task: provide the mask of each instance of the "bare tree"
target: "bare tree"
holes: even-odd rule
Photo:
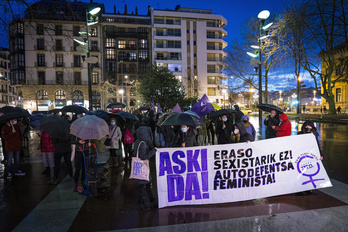
[[[284,12],[284,17],[277,26],[277,34],[282,35],[282,48],[295,60],[295,64],[299,65],[298,69],[302,68],[308,72],[313,79],[316,90],[319,86],[317,78],[320,79],[322,92],[318,93],[329,103],[329,114],[336,114],[335,100],[335,96],[332,91],[336,83],[346,79],[346,71],[348,67],[348,56],[346,55],[348,50],[348,42],[347,31],[348,23],[347,19],[348,5],[348,0],[308,0]]]

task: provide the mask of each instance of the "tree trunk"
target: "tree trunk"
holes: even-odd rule
[[[329,109],[329,115],[336,115],[335,99],[335,96],[332,94],[331,93],[328,97]]]

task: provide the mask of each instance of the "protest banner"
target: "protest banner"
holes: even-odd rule
[[[182,148],[162,148],[157,150],[156,157],[156,168],[159,209],[167,206],[184,205],[213,204],[241,201],[292,193],[320,188],[331,187],[332,185],[320,159],[320,153],[316,139],[313,134],[305,134],[244,143]]]

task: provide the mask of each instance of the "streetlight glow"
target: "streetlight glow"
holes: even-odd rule
[[[258,55],[250,52],[247,52],[248,55],[254,58],[258,57]]]
[[[74,41],[82,45],[87,45],[87,43],[77,39],[73,39]]]
[[[261,37],[260,36],[260,40],[266,39],[266,38],[270,37],[270,35],[266,35]]]
[[[89,14],[94,15],[98,14],[101,9],[100,7],[97,7],[89,11]]]
[[[273,22],[270,23],[262,27],[263,30],[267,30],[269,28],[273,25]]]
[[[256,45],[252,45],[249,47],[256,49],[260,49],[260,47]]]
[[[258,18],[261,19],[265,20],[270,16],[270,12],[268,10],[264,10],[262,11],[258,14]]]

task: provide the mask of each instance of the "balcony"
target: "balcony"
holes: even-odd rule
[[[55,51],[65,51],[65,46],[55,46]]]
[[[80,68],[82,68],[82,64],[80,63],[71,63],[71,67]]]
[[[36,62],[34,63],[35,67],[47,67],[47,62]]]
[[[0,93],[9,93],[7,92],[9,91],[5,90],[0,89]]]
[[[220,57],[207,57],[207,61],[220,62],[224,62],[224,58]]]
[[[222,69],[216,69],[208,68],[207,73],[222,73]]]
[[[223,50],[223,47],[221,46],[214,46],[208,45],[207,48],[207,50]]]
[[[118,49],[121,50],[136,50],[137,48],[137,46],[135,45],[128,44],[124,45],[119,45]]]
[[[118,69],[118,73],[121,74],[133,74],[137,73],[137,69],[135,68],[128,68],[124,69]]]
[[[53,65],[53,67],[65,67],[65,63],[62,63],[58,62],[60,63],[54,62]]]
[[[221,35],[215,35],[207,34],[207,39],[222,39],[225,38]]]
[[[34,50],[46,50],[46,46],[40,46],[34,45]]]
[[[180,57],[166,56],[157,56],[156,55],[155,60],[181,60],[182,59],[180,55]]]
[[[100,68],[100,67],[99,63],[93,63],[95,64],[90,64],[90,66],[92,69],[97,68],[95,69],[99,68]]]
[[[181,37],[181,33],[174,33],[160,32],[156,31],[155,37],[156,36],[170,36],[177,37]]]
[[[155,48],[170,48],[177,49],[181,49],[181,45],[179,46],[173,46],[169,45],[169,46],[165,44],[160,44],[156,43]]]

